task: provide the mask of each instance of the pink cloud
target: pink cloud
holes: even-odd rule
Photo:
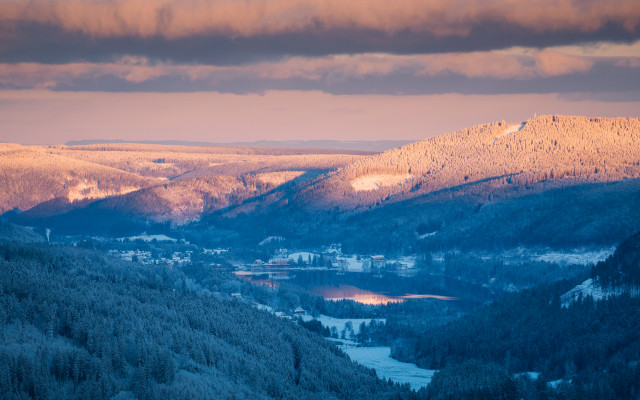
[[[618,24],[631,33],[636,31],[640,23],[640,8],[635,0],[617,0],[614,4],[598,0],[541,0],[530,2],[516,2],[505,0],[466,1],[460,0],[348,0],[185,0],[181,1],[159,0],[122,0],[100,1],[74,0],[46,0],[14,1],[0,3],[0,22],[28,21],[58,26],[68,31],[99,37],[136,36],[144,37],[159,36],[175,38],[206,34],[218,34],[243,37],[298,32],[318,32],[335,29],[369,29],[391,33],[403,30],[432,33],[439,36],[448,35],[467,36],[474,24],[489,23],[515,26],[539,32],[569,31],[594,32],[609,23]]]
[[[575,72],[583,72],[589,70],[593,66],[594,61],[588,58],[572,56],[549,50],[536,52],[534,56],[535,60],[535,68],[540,76],[557,76],[564,75]]]
[[[276,80],[297,79],[335,83],[351,78],[361,78],[369,76],[387,76],[397,73],[409,74],[417,77],[456,74],[471,78],[486,77],[502,79],[529,79],[540,77],[557,76],[586,71],[592,68],[597,59],[586,57],[572,56],[549,50],[543,50],[524,55],[508,54],[494,51],[488,52],[456,53],[424,55],[359,54],[316,57],[293,57],[280,61],[234,66],[216,66],[161,63],[151,65],[145,57],[124,57],[113,63],[88,63],[48,64],[30,63],[0,64],[0,84],[22,87],[49,87],[57,84],[69,84],[80,78],[89,80],[105,76],[113,76],[134,83],[138,83],[162,77],[186,78],[190,80],[214,83],[237,79],[255,78]],[[598,58],[598,62],[631,67],[637,67],[637,59],[632,59],[624,63],[621,58]]]

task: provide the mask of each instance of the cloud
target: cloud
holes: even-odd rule
[[[60,63],[78,61],[111,61],[127,54],[145,56],[156,60],[217,65],[229,65],[294,56],[371,53],[418,54],[479,51],[508,48],[512,46],[543,47],[598,41],[628,42],[640,39],[640,8],[635,0],[618,0],[607,2],[595,0],[542,0],[515,3],[510,0],[467,1],[463,0],[213,0],[29,0],[0,0],[0,62],[37,62]]]
[[[370,54],[334,55],[319,57],[291,57],[276,61],[266,61],[243,65],[219,66],[151,62],[147,57],[125,56],[114,62],[103,63],[81,62],[62,64],[18,63],[0,63],[0,86],[11,88],[64,88],[76,90],[91,90],[96,87],[89,83],[110,77],[128,83],[131,89],[142,83],[153,84],[161,80],[195,84],[202,90],[218,90],[228,84],[243,82],[241,92],[259,92],[265,89],[265,83],[283,82],[290,89],[315,89],[369,79],[391,79],[402,77],[419,82],[428,78],[460,77],[472,80],[485,79],[508,81],[523,81],[558,77],[589,72],[595,65],[637,69],[639,58],[621,57],[598,58],[573,56],[548,49],[512,53],[499,51],[418,55]]]
[[[543,0],[516,3],[506,0],[465,1],[461,0],[396,0],[392,2],[385,0],[256,0],[237,1],[233,0],[184,0],[179,2],[167,0],[113,0],[109,1],[73,0],[36,0],[28,1],[15,0],[3,2],[0,8],[3,22],[32,22],[57,26],[71,32],[79,32],[94,37],[138,36],[143,37],[161,36],[172,39],[191,36],[217,34],[238,37],[347,29],[374,30],[392,34],[399,31],[427,32],[439,36],[468,36],[472,27],[484,22],[521,27],[534,32],[567,31],[594,32],[611,23],[617,24],[630,32],[635,32],[640,22],[640,11],[635,0],[618,0],[614,2],[604,2],[597,0]]]

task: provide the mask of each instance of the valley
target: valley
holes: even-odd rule
[[[0,356],[15,369],[26,356],[32,369],[47,368],[33,344],[12,351],[18,332],[34,344],[43,337],[53,338],[66,353],[55,350],[47,357],[77,364],[79,355],[95,360],[88,376],[76,376],[53,364],[49,385],[57,394],[72,390],[79,396],[99,387],[102,394],[174,396],[195,381],[204,388],[213,381],[255,398],[310,396],[340,386],[339,398],[427,398],[452,388],[447,380],[467,374],[462,386],[486,379],[493,394],[512,388],[522,399],[568,398],[570,391],[635,390],[637,337],[629,329],[637,320],[630,308],[637,300],[635,250],[640,223],[640,120],[545,116],[518,123],[493,122],[375,154],[359,151],[221,146],[176,146],[117,143],[65,146],[2,145],[0,184],[4,191],[0,229],[3,276],[2,325],[5,341]],[[76,326],[56,305],[76,302],[48,292],[37,305],[28,302],[44,284],[45,278],[59,286],[94,279],[93,290],[121,298],[141,313],[157,313],[163,329],[131,316],[125,324],[139,336],[121,334],[120,350],[104,350],[106,340],[87,326]],[[617,359],[607,359],[602,348],[593,349],[597,360],[625,376],[601,375],[576,345],[587,347],[588,340],[599,340]],[[252,383],[268,367],[252,358],[257,354],[292,366],[274,372],[267,389]],[[254,322],[276,325],[283,334],[254,332],[249,340],[240,335]],[[200,314],[202,303],[220,312],[211,318],[240,315],[231,326]],[[31,265],[33,288],[25,289],[11,274],[25,275],[24,265]],[[151,307],[134,305],[142,299],[122,282],[130,282],[153,299]],[[371,394],[347,390],[349,378],[373,387]],[[19,370],[26,389],[39,394],[30,370]],[[179,318],[172,312],[178,301],[196,307]],[[343,377],[323,374],[327,362],[346,372]],[[590,333],[580,330],[588,316],[601,322]],[[92,308],[82,321],[107,318]],[[577,330],[575,337],[567,337],[562,318]],[[628,338],[617,345],[604,328]],[[247,376],[237,373],[240,364],[252,363]],[[15,380],[0,377],[0,385],[18,387]],[[532,323],[551,327],[549,335],[533,328]],[[176,325],[170,338],[155,332]],[[196,336],[210,346],[202,349],[191,342]],[[604,315],[597,304],[619,309]],[[310,346],[323,361],[312,359],[305,346]]]

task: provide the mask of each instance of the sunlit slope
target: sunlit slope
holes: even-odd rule
[[[296,198],[304,204],[322,208],[337,207],[348,208],[367,207],[386,202],[402,200],[449,188],[494,179],[493,186],[513,185],[526,187],[538,182],[555,180],[564,185],[595,182],[607,182],[640,177],[640,118],[594,118],[567,116],[544,116],[517,123],[495,122],[428,139],[361,159],[328,175],[302,190]]]
[[[159,183],[157,179],[144,177],[102,165],[54,154],[42,146],[23,146],[8,144],[0,144],[0,213],[16,208],[25,210],[47,201],[58,199],[69,202],[87,199],[97,199],[127,193]]]
[[[125,144],[114,144],[79,146],[23,146],[8,144],[2,145],[3,179],[0,183],[6,192],[2,212],[15,208],[27,211],[22,218],[39,218],[65,213],[74,208],[85,207],[91,200],[106,199],[93,206],[127,216],[158,222],[170,222],[174,224],[183,224],[197,219],[206,213],[239,204],[250,198],[262,195],[292,181],[302,181],[353,162],[365,156],[363,152],[313,149],[264,148],[235,146],[180,146]]]
[[[330,170],[357,160],[364,154],[371,154],[365,152],[313,149],[272,148],[268,147],[233,146],[181,146],[121,143],[123,144],[101,144],[81,146],[52,146],[49,151],[55,154],[103,165],[144,176],[162,177],[170,179],[188,179],[206,176],[231,175],[235,176],[262,169],[281,170],[314,168],[323,166]]]

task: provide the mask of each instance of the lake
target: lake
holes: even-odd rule
[[[402,276],[393,273],[349,272],[321,269],[283,268],[269,268],[269,269],[249,271],[237,271],[236,275],[257,284],[267,285],[275,289],[283,282],[296,285],[312,293],[319,295],[328,300],[334,300],[349,299],[363,304],[378,305],[403,302],[409,299],[434,299],[444,301],[461,301],[467,303],[479,303],[487,300],[490,294],[488,290],[477,285],[472,285],[464,282],[423,274],[410,277]]]

